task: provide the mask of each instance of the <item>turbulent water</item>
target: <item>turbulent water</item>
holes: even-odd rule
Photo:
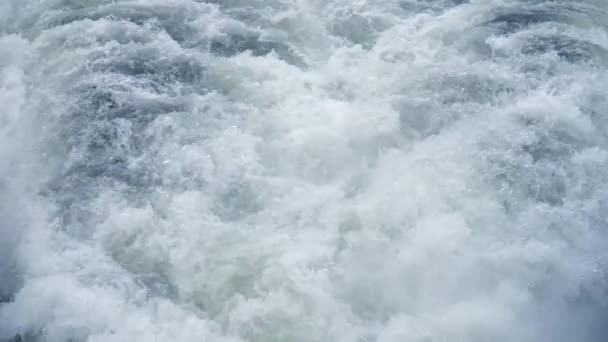
[[[608,0],[0,0],[0,341],[428,342],[605,342],[608,338]]]

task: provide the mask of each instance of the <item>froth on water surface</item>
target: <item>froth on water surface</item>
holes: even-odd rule
[[[77,1],[55,0],[28,1],[4,0],[0,7],[0,341],[241,341],[466,342],[509,341],[604,342],[608,337],[607,267],[608,219],[608,70],[608,5],[603,1],[425,1],[149,0]]]

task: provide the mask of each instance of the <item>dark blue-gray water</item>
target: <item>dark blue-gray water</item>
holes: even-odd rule
[[[394,342],[606,342],[608,333],[608,0],[587,0],[0,0],[0,341],[29,341]]]

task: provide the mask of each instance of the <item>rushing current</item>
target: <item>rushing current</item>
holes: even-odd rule
[[[0,341],[99,342],[199,341],[220,342],[604,342],[608,340],[608,0],[0,0]]]

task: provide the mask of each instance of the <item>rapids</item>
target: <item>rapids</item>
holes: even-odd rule
[[[0,341],[22,341],[399,342],[606,342],[608,331],[608,1],[598,0],[0,0]]]

